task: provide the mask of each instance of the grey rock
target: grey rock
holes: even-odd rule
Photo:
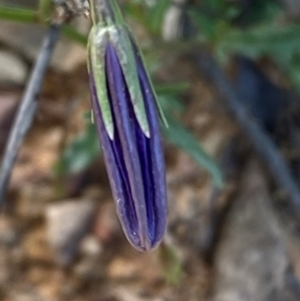
[[[77,252],[82,239],[87,233],[93,220],[95,209],[95,203],[90,200],[71,200],[49,205],[46,210],[47,228],[49,245],[50,244],[55,251],[57,262],[63,265],[69,264],[73,259]]]
[[[290,263],[285,245],[285,241],[270,203],[271,199],[263,173],[257,162],[252,161],[249,165],[246,171],[242,182],[241,193],[237,198],[229,215],[216,256],[216,289],[214,301],[270,301],[283,300],[287,301],[291,300],[287,294],[285,286],[285,277]]]

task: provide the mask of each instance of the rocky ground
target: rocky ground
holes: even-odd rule
[[[53,167],[60,156],[63,146],[85,128],[84,114],[90,109],[84,48],[67,41],[61,41],[47,74],[34,123],[20,151],[14,168],[4,211],[0,218],[0,300],[7,301],[170,301],[239,301],[299,300],[300,263],[299,258],[300,246],[297,234],[297,224],[289,223],[276,204],[282,200],[281,192],[274,187],[262,164],[249,147],[248,142],[227,113],[214,89],[204,81],[187,58],[178,58],[158,72],[157,78],[163,82],[179,82],[189,77],[191,86],[183,96],[187,104],[183,119],[184,124],[198,137],[206,151],[219,163],[226,177],[226,186],[221,192],[214,186],[210,177],[187,155],[169,145],[165,144],[169,206],[169,225],[163,245],[151,253],[140,253],[134,250],[125,239],[116,217],[104,166],[101,157],[83,173],[60,179],[54,176]],[[44,33],[42,29],[2,21],[0,27],[0,153],[2,153],[12,121],[31,67]],[[80,26],[83,31],[88,27],[84,21]]]

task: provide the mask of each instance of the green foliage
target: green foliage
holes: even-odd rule
[[[186,91],[190,86],[191,85],[187,82],[180,82],[182,83],[170,84],[155,84],[154,88],[155,88],[156,93],[162,96],[168,96],[166,95],[172,96],[170,95],[175,95],[175,96]]]
[[[181,280],[183,276],[183,264],[180,259],[174,246],[167,244],[163,241],[159,248],[158,249],[158,258],[166,280],[169,284],[173,285],[177,285]]]
[[[198,37],[201,37],[207,44],[211,46],[222,66],[228,62],[229,57],[239,54],[254,59],[267,58],[275,62],[284,73],[300,93],[300,68],[299,64],[300,50],[300,24],[293,21],[287,22],[282,22],[283,9],[277,1],[266,0],[266,1],[255,0],[251,1],[251,6],[245,9],[237,4],[240,2],[218,0],[214,0],[206,3],[199,7],[194,7],[189,10],[190,17],[197,31]]]
[[[296,24],[291,24],[279,27],[275,24],[270,25],[266,23],[266,25],[254,27],[246,30],[234,29],[230,31],[219,40],[219,44],[217,46],[217,51],[226,55],[239,53],[252,58],[258,58],[264,56],[270,56],[276,59],[280,56],[280,60],[287,61],[291,60],[295,54],[300,51],[300,41],[299,37],[300,29],[300,25]]]
[[[300,52],[300,24],[295,24],[291,23],[280,27],[276,24],[267,24],[259,26],[255,26],[247,30],[235,29],[230,31],[220,39],[216,47],[216,52],[221,62],[226,61],[229,56],[235,54],[240,54],[255,59],[267,57],[273,60],[284,71],[296,88],[300,91],[300,66],[299,62]]]
[[[203,168],[210,174],[215,184],[219,187],[223,187],[223,180],[221,172],[214,160],[207,154],[201,145],[201,143],[180,121],[178,117],[184,110],[184,105],[179,99],[175,91],[176,86],[177,88],[187,86],[183,82],[182,84],[172,85],[167,85],[163,90],[165,93],[159,96],[159,100],[162,107],[167,121],[168,127],[162,126],[162,132],[166,139],[172,144],[185,152],[199,164]]]
[[[28,23],[35,23],[39,20],[37,12],[27,9],[23,8],[19,8],[11,6],[1,5],[0,3],[0,20],[8,20],[17,22]]]
[[[87,121],[85,131],[77,137],[70,142],[63,151],[61,157],[57,163],[55,167],[55,172],[57,176],[64,176],[74,174],[79,172],[83,170],[87,167],[98,157],[100,153],[100,149],[95,126],[91,122]]]
[[[143,0],[135,0],[131,1],[128,1],[124,7],[124,9],[127,15],[140,23],[147,31],[151,35],[159,35],[161,29],[165,14],[170,5],[172,1],[170,0],[156,0],[151,2],[151,5],[147,5],[147,2]]]
[[[150,29],[151,27],[152,32],[157,33],[159,33],[161,29],[165,14],[167,9],[168,9],[171,2],[171,0],[167,0],[161,1],[162,0],[157,0],[154,4],[150,9],[148,20],[147,19]]]
[[[201,11],[197,11],[192,9],[189,10],[189,15],[194,25],[199,31],[201,35],[205,37],[207,41],[211,41],[215,40],[218,36],[220,32],[220,27],[225,23],[221,21],[217,22],[210,16]]]
[[[222,175],[218,167],[214,161],[205,151],[202,147],[198,139],[186,128],[182,124],[179,120],[177,120],[169,114],[165,113],[169,127],[162,127],[165,136],[169,142],[173,144],[177,147],[181,149],[191,156],[195,161],[211,175],[215,183],[219,187],[223,187],[223,182]]]

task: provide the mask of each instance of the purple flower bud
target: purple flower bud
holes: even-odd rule
[[[125,234],[132,245],[140,251],[147,251],[157,246],[162,239],[166,228],[167,210],[167,201],[165,177],[165,169],[155,94],[136,45],[130,38],[138,81],[135,83],[140,89],[145,110],[149,133],[143,131],[134,110],[134,104],[118,52],[113,43],[108,38],[104,48],[104,62],[101,66],[104,68],[106,93],[113,125],[113,136],[109,135],[104,119],[104,113],[101,108],[98,91],[99,87],[96,83],[94,70],[96,67],[90,55],[89,64],[91,100],[95,121],[100,139],[102,149],[112,191],[118,215]]]

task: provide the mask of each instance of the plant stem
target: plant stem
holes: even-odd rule
[[[55,46],[59,38],[60,30],[60,26],[56,25],[51,25],[48,32],[41,49],[28,83],[16,116],[6,147],[3,157],[2,165],[0,171],[0,206],[4,204],[4,199],[11,173],[12,168],[14,163],[20,146],[32,123],[34,115],[36,111],[38,103],[37,102],[37,98],[41,90],[42,82],[51,57]]]

